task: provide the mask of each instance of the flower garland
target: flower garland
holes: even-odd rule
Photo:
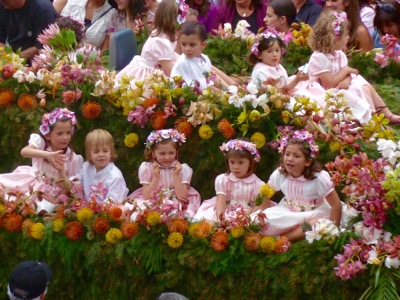
[[[235,139],[222,144],[222,146],[220,146],[220,150],[225,154],[232,150],[243,151],[247,151],[252,155],[254,156],[254,160],[257,162],[261,161],[260,160],[260,155],[255,144],[254,143],[236,139]]]
[[[66,108],[58,108],[47,114],[44,114],[42,118],[41,125],[39,128],[40,132],[44,135],[50,133],[50,127],[51,127],[58,121],[65,119],[70,119],[72,123],[72,131],[74,130],[74,126],[77,124],[77,120],[75,116],[75,113],[71,111]]]
[[[161,129],[163,130],[158,130],[151,132],[149,136],[148,136],[145,144],[147,149],[151,149],[154,144],[161,142],[164,140],[171,139],[172,141],[181,145],[186,142],[186,138],[184,134],[179,133],[177,130],[173,129]]]

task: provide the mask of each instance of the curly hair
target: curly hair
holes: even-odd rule
[[[318,51],[324,53],[331,53],[334,51],[336,38],[334,30],[332,26],[334,19],[333,11],[329,9],[325,9],[320,15],[317,20],[313,28],[312,34],[309,39],[309,45],[314,51]],[[342,37],[344,33],[348,33],[349,23],[350,22],[346,21],[341,23],[341,27],[339,37]]]
[[[260,57],[262,52],[272,47],[275,42],[279,42],[278,43],[281,49],[285,49],[285,45],[282,39],[270,37],[271,38],[266,39],[264,38],[259,41],[258,50],[258,55],[251,53],[250,52],[249,59],[249,63],[253,65],[254,65],[259,62],[261,62],[261,58]],[[282,53],[283,55],[283,50]]]
[[[310,149],[306,147],[306,143],[304,140],[292,138],[288,140],[288,143],[285,149],[283,150],[282,155],[278,163],[279,170],[282,175],[288,176],[289,174],[284,165],[284,158],[287,146],[292,145],[298,145],[301,151],[304,155],[307,160],[311,161],[310,165],[305,167],[305,168],[302,175],[307,179],[310,180],[315,178],[316,177],[315,173],[319,172],[322,170],[322,166],[320,162],[316,159],[312,159],[310,155],[311,154]]]
[[[386,25],[390,23],[395,23],[400,29],[400,3],[394,0],[386,0],[376,6],[376,15],[374,19],[374,25],[378,30],[381,35],[382,35],[386,34],[382,31],[384,25]]]
[[[177,28],[176,27],[176,20],[179,12],[178,5],[175,0],[164,0],[158,4],[155,14],[154,19],[154,27],[155,31],[154,35],[156,36],[162,34],[166,34],[171,42],[174,42],[176,39]]]

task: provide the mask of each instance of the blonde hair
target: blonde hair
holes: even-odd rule
[[[333,53],[335,49],[335,44],[336,40],[342,37],[344,33],[348,33],[349,23],[348,21],[345,21],[340,24],[341,28],[338,36],[336,36],[333,28],[332,24],[335,19],[335,17],[332,10],[328,9],[324,9],[321,13],[313,27],[313,30],[309,42],[310,47],[315,51],[318,51],[324,53]]]
[[[178,5],[175,0],[164,0],[158,4],[155,14],[154,19],[154,24],[155,36],[162,34],[166,34],[171,42],[173,42],[176,40],[176,36],[177,30],[176,25],[178,13]]]
[[[111,135],[108,131],[101,129],[96,129],[88,133],[85,139],[85,151],[87,160],[91,163],[93,163],[91,157],[90,153],[91,149],[95,148],[96,147],[105,145],[109,147],[111,152],[111,161],[114,161],[116,159],[117,155],[115,150],[113,137]]]

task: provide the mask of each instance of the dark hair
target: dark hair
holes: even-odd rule
[[[289,26],[294,22],[296,18],[297,12],[296,8],[292,1],[293,0],[271,0],[268,5],[274,10],[274,12],[278,17],[285,16],[288,24]]]
[[[257,8],[262,6],[264,1],[265,0],[251,0],[250,7],[250,8],[257,9]],[[226,6],[230,6],[235,5],[235,0],[226,0],[225,3]]]
[[[400,26],[400,5],[397,1],[393,1],[389,0],[378,4],[376,7],[376,14],[374,20],[374,25],[378,30],[381,35],[383,35],[382,27],[386,24],[390,23],[394,23]]]
[[[189,6],[189,7],[194,9],[198,11],[199,15],[203,17],[206,16],[210,8],[211,4],[212,3],[208,0],[204,0],[201,2],[203,3],[198,6],[194,2],[194,0],[189,0],[186,2]]]
[[[259,41],[258,50],[258,55],[251,53],[250,52],[249,59],[249,63],[254,65],[259,62],[262,60],[259,57],[263,51],[269,49],[275,42],[279,42],[278,43],[282,50],[283,48],[284,50],[285,45],[282,39],[278,38],[273,38],[271,37],[267,39],[264,38]]]
[[[129,0],[129,3],[126,11],[119,11],[117,12],[124,16],[128,15],[129,16],[131,20],[141,19],[145,17],[147,12],[146,4],[145,0]]]
[[[229,159],[234,157],[236,158],[240,158],[249,159],[250,163],[250,166],[248,171],[246,175],[248,176],[254,173],[256,169],[257,165],[257,163],[254,159],[254,157],[249,151],[245,150],[229,150],[228,152],[224,154],[225,158],[225,161],[227,169],[227,174],[230,174],[231,171],[229,165]],[[236,140],[240,140],[253,143],[250,139],[246,138],[239,138]]]
[[[149,161],[153,161],[153,154],[159,144],[163,144],[161,145],[168,144],[173,144],[175,148],[177,151],[177,155],[175,159],[178,160],[178,143],[175,142],[171,139],[163,139],[162,141],[155,143],[150,148],[145,148],[144,155],[146,160]]]
[[[278,163],[279,169],[281,174],[288,176],[289,174],[284,166],[284,158],[287,146],[290,145],[298,145],[308,161],[309,159],[311,162],[310,166],[306,166],[304,170],[302,175],[308,180],[313,179],[316,177],[315,173],[320,171],[322,170],[322,166],[318,160],[311,158],[310,153],[311,155],[310,149],[305,146],[306,142],[305,141],[300,139],[290,138],[288,141],[287,145],[284,150],[283,149],[282,155]]]
[[[180,35],[195,35],[199,37],[202,43],[203,42],[207,39],[207,34],[205,26],[201,23],[196,21],[189,21],[191,22],[186,22],[182,24],[179,31],[180,31]]]

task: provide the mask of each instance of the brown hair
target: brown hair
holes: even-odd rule
[[[394,0],[386,0],[388,1],[384,1],[376,6],[376,14],[374,20],[374,25],[378,30],[381,35],[385,35],[382,29],[383,26],[390,23],[394,23],[398,26],[400,31],[400,3]]]
[[[153,155],[159,144],[163,144],[162,145],[166,144],[170,144],[174,146],[174,147],[177,151],[177,155],[175,159],[178,160],[178,143],[175,142],[171,139],[163,139],[162,141],[155,143],[149,148],[146,148],[144,152],[145,159],[148,161],[152,162],[154,159]]]
[[[236,158],[249,159],[250,163],[250,166],[248,171],[246,175],[249,176],[255,172],[257,166],[257,162],[254,160],[254,156],[248,151],[244,150],[228,150],[230,151],[225,154],[224,153],[225,159],[225,161],[227,169],[227,174],[230,174],[231,172],[229,165],[229,159],[232,158]],[[241,140],[249,141],[251,141],[247,139],[243,139]]]
[[[110,147],[111,155],[111,161],[114,161],[116,159],[117,155],[115,150],[113,137],[111,135],[108,131],[101,129],[96,129],[88,133],[85,139],[85,151],[87,160],[91,163],[93,163],[90,154],[90,150],[96,147],[105,145]]]
[[[198,14],[203,17],[207,15],[207,13],[210,8],[211,4],[209,0],[203,0],[201,4],[197,7],[196,8],[196,3],[195,5],[194,0],[188,0],[187,3],[188,4],[190,8],[194,9],[199,12],[198,13]]]
[[[271,37],[267,39],[263,38],[259,41],[258,49],[258,53],[257,55],[252,53],[250,53],[249,58],[249,63],[254,65],[259,62],[261,61],[261,58],[260,57],[263,51],[269,49],[277,41],[281,49],[284,49],[285,45],[282,39],[278,38],[273,38]],[[283,55],[283,51],[281,51],[282,56]]]
[[[289,26],[295,21],[297,13],[296,8],[292,1],[293,0],[270,0],[268,6],[272,8],[273,9],[275,14],[279,17],[283,16],[286,17],[286,21]]]
[[[347,45],[350,49],[354,47],[358,48],[358,44],[357,33],[359,26],[364,26],[361,20],[360,13],[360,9],[358,1],[354,0],[343,0],[343,3],[349,3],[349,5],[345,6],[345,11],[347,15],[350,24],[348,25],[349,35],[349,40]]]
[[[250,8],[255,9],[262,6],[264,0],[251,0],[250,7]],[[226,0],[225,3],[226,7],[227,6],[235,5],[235,0]]]
[[[154,22],[155,36],[162,34],[166,34],[171,42],[173,42],[176,40],[176,36],[177,30],[176,25],[178,13],[178,6],[175,0],[164,0],[158,4],[155,14],[154,18]]]

